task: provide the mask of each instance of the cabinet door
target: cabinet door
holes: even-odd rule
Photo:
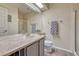
[[[44,56],[44,39],[42,39],[42,41],[41,39],[39,43],[40,45],[40,53],[39,51],[40,55],[40,56]]]
[[[20,56],[24,56],[25,54],[24,53],[24,49],[21,49],[20,52]]]
[[[38,42],[31,45],[32,46],[27,47],[27,56],[38,56]]]

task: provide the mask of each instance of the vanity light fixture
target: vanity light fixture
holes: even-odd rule
[[[35,3],[39,8],[43,8],[44,7],[42,3]]]
[[[41,10],[33,3],[25,3],[28,7],[37,12],[41,13]],[[42,6],[41,5],[41,7],[42,7]]]

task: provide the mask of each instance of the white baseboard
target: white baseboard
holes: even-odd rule
[[[73,52],[73,51],[62,48],[56,46],[52,46],[55,48],[66,51],[71,53],[74,53],[75,56],[78,56],[76,52],[75,51]]]

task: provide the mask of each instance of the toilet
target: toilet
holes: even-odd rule
[[[50,40],[45,40],[44,43],[44,48],[46,49],[43,49],[47,52],[52,52],[53,46],[53,42]],[[55,50],[55,49],[54,48],[54,50]]]

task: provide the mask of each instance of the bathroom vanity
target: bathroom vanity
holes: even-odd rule
[[[29,36],[22,34],[15,34],[17,35],[12,35],[8,36],[0,37],[0,56],[43,56],[44,54],[44,43],[45,35],[38,35],[36,34]]]

